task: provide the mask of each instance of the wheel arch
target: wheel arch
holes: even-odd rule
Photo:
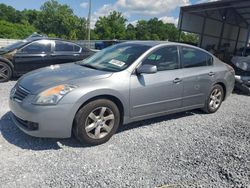
[[[122,125],[124,121],[125,108],[124,104],[117,96],[110,94],[100,94],[102,95],[97,95],[92,97],[88,99],[84,102],[78,107],[76,113],[75,111],[74,118],[72,124],[72,131],[75,124],[75,117],[78,111],[84,106],[92,101],[94,101],[100,99],[106,99],[111,101],[115,103],[119,110],[120,114],[120,125]]]
[[[9,60],[5,58],[1,57],[0,58],[0,62],[6,63],[7,64],[11,67],[12,71],[14,70],[14,66],[12,62]]]
[[[226,98],[226,95],[227,91],[226,84],[225,84],[222,82],[217,82],[213,85],[220,85],[223,89],[224,92],[223,97],[223,102]]]

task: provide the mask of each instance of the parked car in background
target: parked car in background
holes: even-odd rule
[[[235,78],[236,82],[235,83],[235,87],[238,91],[239,90],[245,94],[250,95],[250,55],[246,57],[242,56],[234,56],[231,61],[232,63],[233,68],[234,68],[236,73]]]
[[[73,62],[85,59],[95,53],[89,49],[82,47],[78,44],[60,39],[56,39],[45,37],[30,37],[26,39],[15,43],[0,49],[0,82],[4,82],[9,80],[14,76],[19,76],[32,70],[51,65],[55,64],[59,64]]]
[[[202,109],[208,113],[214,113],[219,109],[223,101],[229,96],[233,89],[235,80],[233,68],[222,62],[217,58],[204,50],[190,45],[167,42],[137,42],[133,41],[119,44],[106,48],[87,59],[74,64],[60,65],[54,68],[48,67],[28,73],[20,79],[11,91],[9,104],[12,112],[11,116],[16,125],[29,135],[40,137],[54,137],[65,138],[70,137],[72,132],[80,142],[87,143],[92,145],[104,143],[115,133],[119,125],[173,113],[195,109]]]
[[[100,50],[101,50],[110,46],[123,42],[124,41],[114,40],[108,40],[104,41],[100,41],[95,43],[95,49]]]
[[[240,48],[238,51],[237,49],[236,56],[241,56],[246,57],[250,55],[250,49],[248,46],[244,51],[244,48]]]

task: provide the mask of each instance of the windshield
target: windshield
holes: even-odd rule
[[[117,72],[125,69],[128,67],[145,52],[150,48],[150,46],[135,44],[122,43],[122,44],[115,45],[107,48],[95,54],[91,57],[81,62],[80,65],[100,70],[108,71],[113,72]]]
[[[19,41],[15,43],[9,45],[5,47],[0,49],[2,51],[7,51],[5,52],[10,51],[12,51],[19,48],[24,45],[27,41],[23,40],[24,41]]]

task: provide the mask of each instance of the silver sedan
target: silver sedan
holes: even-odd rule
[[[100,144],[108,141],[120,125],[128,123],[173,113],[195,109],[201,109],[207,113],[214,113],[219,109],[222,103],[230,94],[234,87],[234,70],[209,53],[199,48],[184,44],[165,42],[141,42],[127,42],[112,46],[99,52],[87,59],[76,63],[61,65],[56,65],[37,70],[29,73],[20,78],[15,86],[11,91],[9,103],[13,120],[17,126],[27,134],[38,137],[52,137],[65,138],[70,137],[72,132],[80,142],[92,145]]]

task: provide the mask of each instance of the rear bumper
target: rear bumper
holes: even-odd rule
[[[11,110],[11,118],[14,123],[24,132],[29,135],[36,137],[59,138],[66,138],[71,137],[71,132],[74,116],[72,112],[72,105],[68,104],[59,105],[53,106],[41,106],[33,105],[29,103],[20,103],[14,100],[10,99],[9,102],[9,106]]]

